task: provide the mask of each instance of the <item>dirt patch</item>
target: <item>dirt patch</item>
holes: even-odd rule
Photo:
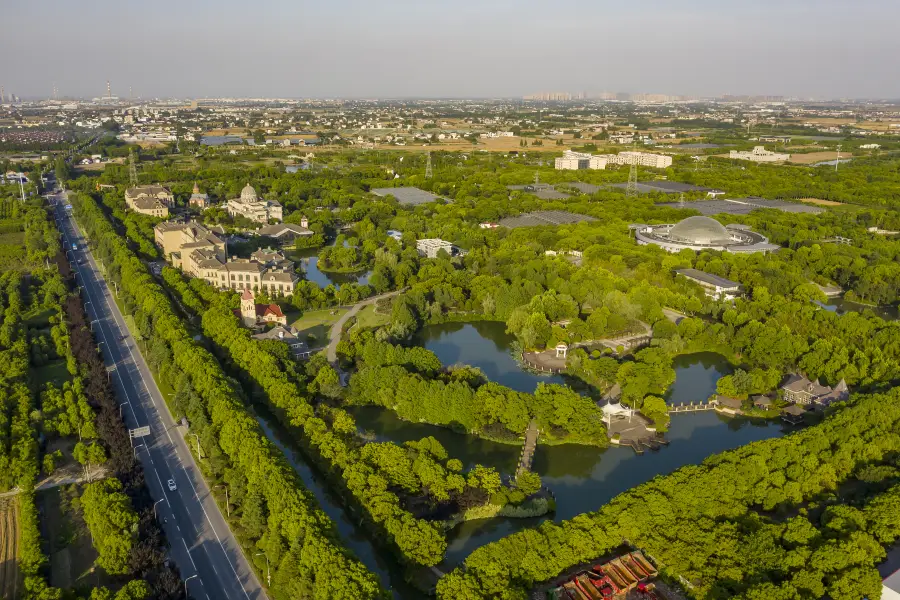
[[[18,503],[16,495],[0,498],[0,597],[4,600],[13,600],[18,598],[17,591],[21,589],[17,561],[20,539],[20,533],[18,525]]]
[[[789,162],[797,164],[810,164],[819,162],[836,160],[838,157],[837,152],[833,151],[823,151],[801,154],[791,154],[791,158]],[[850,156],[847,152],[843,153],[843,157],[846,158]]]
[[[813,198],[800,198],[799,201],[806,203],[824,206],[839,206],[843,203],[823,199]]]

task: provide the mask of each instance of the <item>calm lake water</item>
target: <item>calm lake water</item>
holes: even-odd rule
[[[367,283],[372,271],[368,270],[362,271],[355,273],[336,273],[321,271],[317,265],[319,248],[310,248],[302,250],[289,252],[287,257],[301,265],[306,279],[315,283],[322,288],[332,284],[339,288],[341,284],[354,282],[362,285]]]
[[[900,307],[896,306],[872,306],[853,302],[846,300],[842,297],[829,298],[824,304],[816,302],[823,308],[839,314],[844,314],[851,311],[856,312],[863,312],[867,310],[871,310],[876,315],[886,320],[896,320],[900,319]]]
[[[685,465],[700,463],[710,455],[755,441],[782,435],[781,424],[728,418],[711,411],[673,415],[667,438],[671,444],[657,452],[647,452],[640,456],[625,448],[602,449],[577,445],[537,446],[533,467],[556,496],[558,509],[552,518],[562,520],[597,509],[621,492]],[[510,336],[505,335],[503,323],[480,322],[469,324],[446,324],[427,327],[417,340],[437,354],[444,364],[464,363],[481,367],[490,379],[524,391],[532,391],[539,381],[549,380],[519,370],[509,355]],[[521,447],[487,441],[430,425],[400,421],[392,411],[376,407],[358,407],[351,410],[359,427],[380,441],[391,440],[399,443],[428,436],[437,438],[453,457],[460,459],[468,467],[478,463],[494,467],[506,475],[514,472]],[[733,370],[725,358],[712,352],[679,356],[675,361],[676,381],[665,396],[672,403],[705,401],[714,391],[717,379]],[[446,567],[458,564],[476,548],[523,528],[532,527],[543,519],[515,519],[497,518],[464,523],[449,533]]]
[[[510,353],[515,336],[506,333],[506,323],[489,321],[467,323],[449,323],[427,326],[414,336],[413,344],[422,346],[436,354],[444,366],[463,364],[479,367],[488,379],[518,391],[532,393],[540,382],[551,383],[564,383],[563,377],[558,375],[545,375],[523,370]]]

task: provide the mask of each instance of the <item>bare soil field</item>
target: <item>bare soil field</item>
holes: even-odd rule
[[[0,597],[4,600],[16,600],[20,585],[17,560],[20,537],[18,526],[18,503],[16,495],[0,498]]]
[[[833,151],[822,151],[820,152],[816,152],[801,154],[792,154],[790,161],[791,163],[800,164],[810,164],[825,161],[829,161],[837,159],[837,152]],[[846,158],[850,155],[845,152],[842,157]]]
[[[800,198],[799,201],[812,204],[824,206],[839,206],[843,204],[839,202],[816,198]]]

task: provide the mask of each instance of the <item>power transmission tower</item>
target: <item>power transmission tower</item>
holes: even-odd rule
[[[427,154],[427,161],[425,175],[425,179],[431,179],[433,176],[432,160],[431,153],[430,150]]]
[[[684,199],[684,195],[683,191],[680,195],[679,201],[679,205],[678,205],[680,209],[684,209],[685,207]]]
[[[535,173],[534,184],[534,186],[538,186],[539,184],[539,173],[537,170]]]
[[[138,180],[136,166],[136,159],[132,148],[129,153],[130,154],[129,159],[129,171],[131,186],[134,187],[138,185]]]
[[[837,172],[840,161],[840,152],[841,154],[842,145],[838,143],[837,148],[837,156],[835,162],[835,172]]]
[[[636,153],[631,155],[629,177],[626,189],[626,198],[635,197],[637,196],[637,164],[638,158]]]
[[[107,98],[108,100],[111,99],[111,89],[109,80],[107,80]]]

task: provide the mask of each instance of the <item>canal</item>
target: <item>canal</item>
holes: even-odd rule
[[[900,319],[900,307],[896,306],[876,306],[858,303],[847,300],[843,296],[830,298],[825,303],[815,302],[820,306],[827,310],[834,312],[841,315],[850,312],[857,312],[862,313],[868,310],[877,316],[885,320],[896,320]]]

